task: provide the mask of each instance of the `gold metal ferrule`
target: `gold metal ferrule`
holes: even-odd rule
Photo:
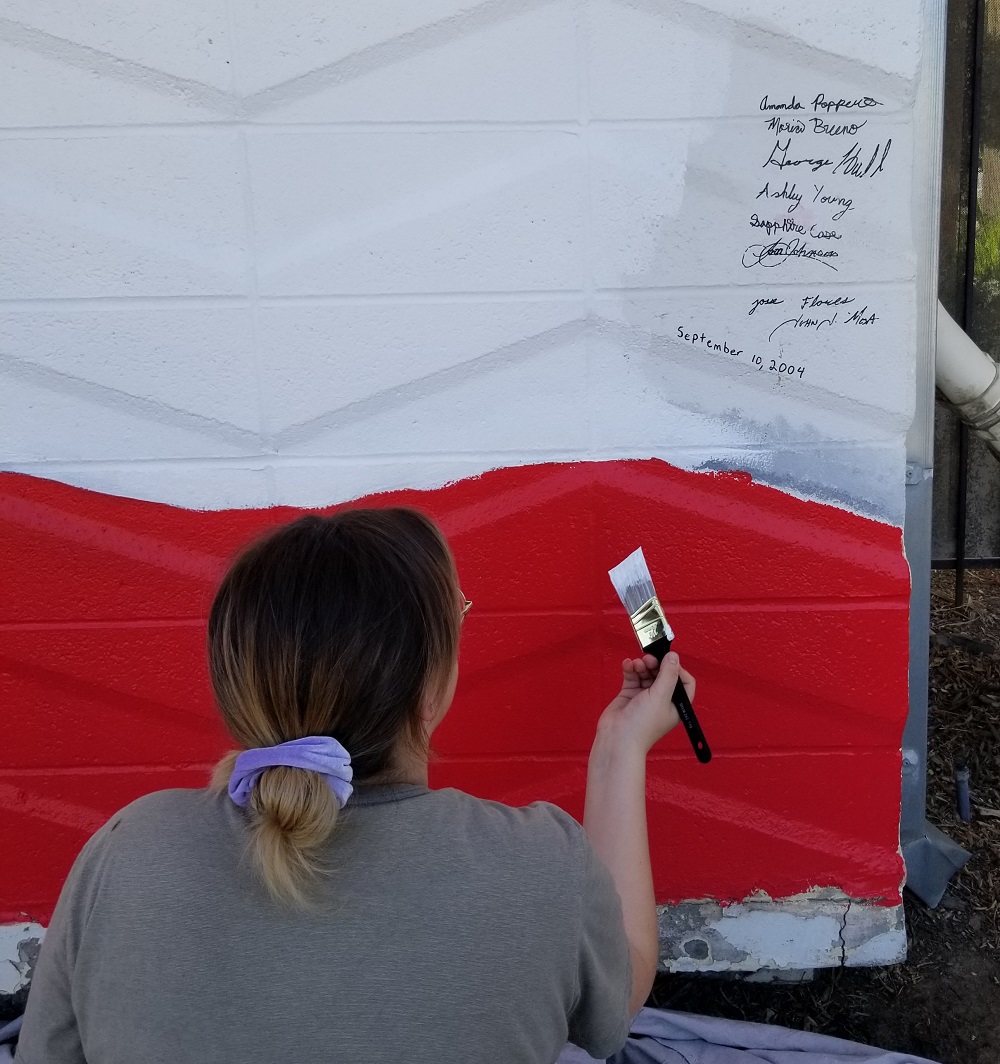
[[[665,637],[670,640],[674,640],[674,634],[667,621],[663,610],[657,597],[653,596],[630,616],[633,627],[641,647],[645,649],[653,644],[659,639]]]

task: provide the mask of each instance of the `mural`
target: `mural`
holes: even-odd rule
[[[762,890],[777,898],[835,884],[854,897],[897,903],[902,871],[898,848],[899,736],[906,705],[905,669],[886,668],[886,655],[906,643],[908,580],[898,529],[757,485],[745,474],[694,474],[654,461],[535,466],[497,471],[431,492],[394,492],[359,501],[363,504],[417,506],[439,519],[455,549],[463,588],[476,604],[464,627],[459,695],[435,742],[434,783],[519,805],[544,797],[581,816],[587,758],[598,714],[617,689],[617,665],[635,639],[605,573],[637,541],[657,544],[654,567],[668,579],[670,616],[685,660],[699,676],[698,711],[717,755],[709,766],[698,765],[680,728],[657,748],[650,765],[650,818],[658,896],[663,902],[708,897],[734,902]],[[14,589],[4,608],[3,701],[18,708],[3,778],[2,846],[16,854],[26,838],[40,843],[5,874],[0,919],[48,918],[62,877],[87,834],[138,793],[165,786],[198,786],[227,744],[212,703],[204,662],[204,616],[227,557],[248,537],[295,514],[288,509],[199,512],[121,499],[9,473],[0,480],[4,586]]]
[[[489,0],[444,0],[363,11],[339,0],[260,1],[228,16],[223,0],[179,0],[166,15],[152,4],[112,2],[101,25],[74,5],[13,2],[0,24],[12,87],[0,95],[4,297],[0,302],[0,569],[3,579],[0,697],[11,740],[0,754],[0,845],[8,856],[0,889],[0,924],[45,923],[75,852],[112,811],[143,792],[200,785],[226,744],[209,699],[203,652],[205,610],[225,561],[249,536],[306,508],[411,503],[436,516],[450,537],[473,610],[464,629],[459,696],[438,740],[435,782],[516,804],[546,798],[580,814],[587,747],[633,637],[605,573],[642,544],[686,663],[699,675],[698,712],[716,757],[699,766],[679,733],[653,751],[649,793],[656,892],[661,903],[810,898],[886,910],[894,938],[867,959],[898,957],[900,743],[906,711],[908,572],[901,541],[906,433],[913,416],[915,287],[913,126],[923,42],[920,0],[846,1],[829,13],[786,0]],[[778,956],[754,941],[746,965]]]

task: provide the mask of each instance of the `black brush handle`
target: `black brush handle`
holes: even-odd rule
[[[702,763],[707,764],[713,755],[698,721],[693,707],[681,680],[677,680],[672,700],[688,736],[697,759]],[[671,640],[664,636],[644,649],[644,653],[652,654],[660,663],[671,648]]]
[[[673,696],[673,701],[681,721],[684,726],[696,756],[701,763],[707,764],[712,759],[712,754],[701,728],[682,682],[678,679]]]

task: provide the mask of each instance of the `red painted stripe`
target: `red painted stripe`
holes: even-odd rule
[[[450,536],[466,593],[477,603],[464,627],[459,696],[438,736],[435,781],[517,804],[544,797],[580,814],[587,752],[599,712],[616,689],[618,662],[635,644],[605,571],[641,543],[678,634],[677,649],[699,676],[698,711],[717,756],[707,768],[693,761],[681,732],[666,738],[650,763],[650,817],[658,898],[738,900],[760,889],[778,898],[817,887],[838,887],[853,897],[898,902],[902,866],[898,851],[899,749],[907,705],[907,619],[909,580],[899,529],[753,483],[745,474],[693,474],[654,460],[533,466],[500,470],[428,492],[401,490],[349,505],[416,505],[434,516]],[[93,826],[135,795],[166,786],[198,786],[205,772],[185,766],[211,763],[228,745],[211,702],[203,656],[203,619],[226,560],[248,538],[299,513],[293,509],[200,512],[100,494],[21,475],[0,473],[0,695],[11,737],[0,752],[0,851],[8,855],[0,885],[0,919],[19,919],[23,906],[45,921],[71,860]]]

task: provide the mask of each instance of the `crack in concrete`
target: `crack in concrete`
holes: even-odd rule
[[[845,935],[847,924],[851,909],[852,903],[851,899],[848,899],[839,930],[840,952],[840,967],[846,967],[846,955],[847,951]]]

